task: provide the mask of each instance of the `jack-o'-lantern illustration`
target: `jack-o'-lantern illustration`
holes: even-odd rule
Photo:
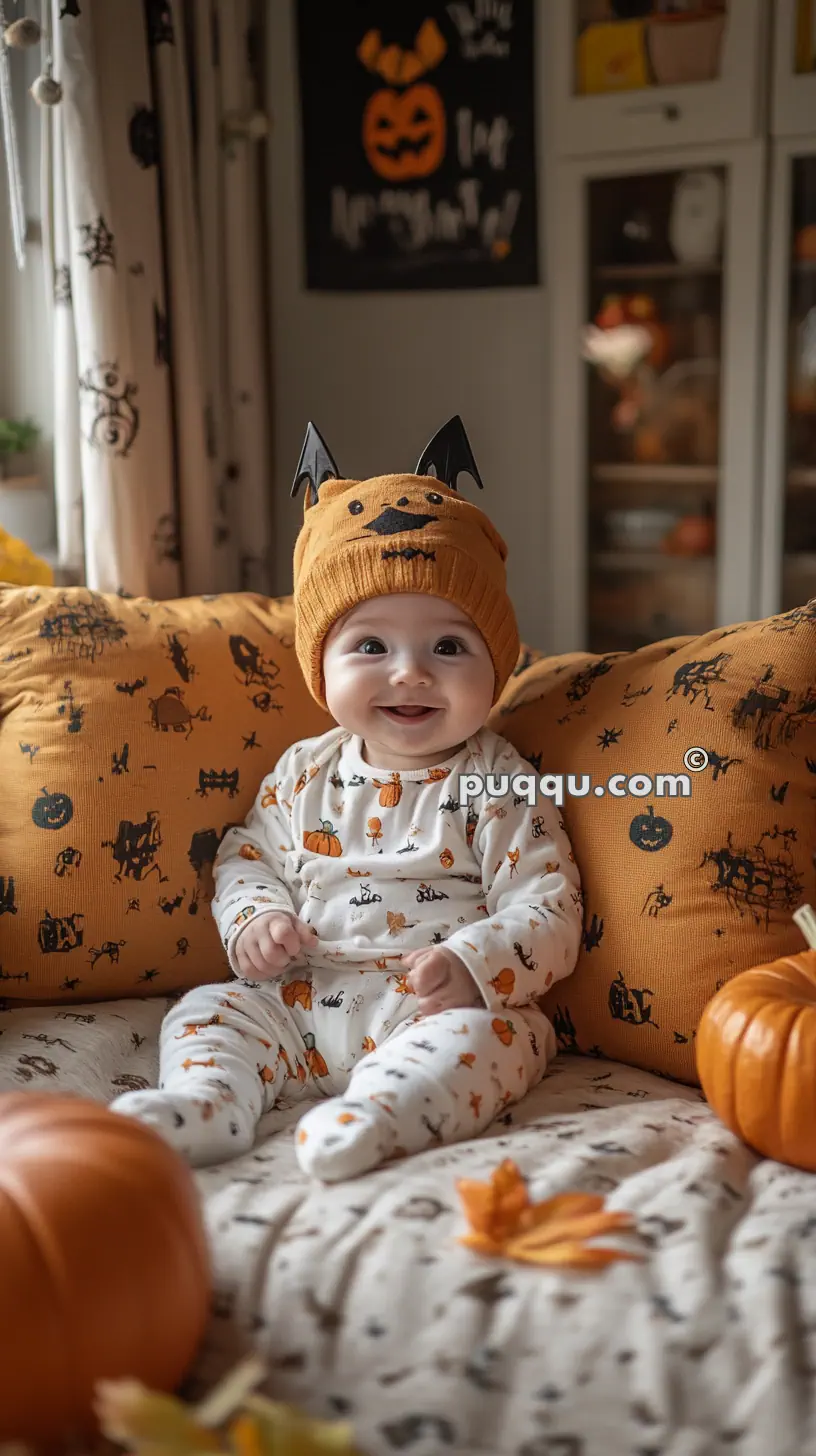
[[[366,32],[358,48],[358,57],[367,68],[388,83],[369,98],[362,118],[362,140],[366,157],[374,172],[388,181],[402,181],[428,176],[438,168],[445,154],[447,125],[444,105],[437,87],[418,79],[443,60],[447,45],[435,21],[429,18],[419,28],[412,51],[393,44],[384,46],[379,30]]]
[[[382,88],[370,97],[363,114],[362,129],[363,145],[368,163],[378,175],[389,181],[401,181],[428,176],[438,168],[445,154],[446,140],[446,116],[441,96],[433,85],[423,82],[414,85],[401,92],[391,88]]]
[[[50,792],[44,787],[32,807],[32,819],[37,828],[56,830],[65,827],[73,816],[73,803],[67,794],[59,792]]]

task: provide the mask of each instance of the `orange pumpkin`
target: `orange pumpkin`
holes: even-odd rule
[[[513,969],[509,968],[503,968],[489,983],[500,997],[506,998],[512,993],[515,986],[515,973]]]
[[[444,869],[450,869],[454,863],[454,856],[451,850],[445,847],[439,856],[439,860]]]
[[[446,142],[446,119],[445,108],[439,91],[432,84],[421,82],[401,91],[386,87],[373,93],[365,106],[362,122],[362,140],[367,161],[377,175],[392,182],[428,176],[438,168],[445,154]]]
[[[697,1069],[704,1093],[721,1121],[761,1155],[816,1173],[816,915],[810,906],[803,906],[793,916],[810,949],[740,973],[721,987],[705,1008],[699,1024],[696,1042]]]
[[[314,1035],[307,1032],[304,1036],[305,1058],[311,1074],[315,1078],[328,1076],[328,1068],[324,1058],[316,1047]]]
[[[516,1033],[515,1028],[510,1021],[494,1018],[490,1024],[494,1033],[504,1045],[510,1045]]]
[[[257,847],[249,843],[245,843],[241,845],[239,852],[240,856],[247,860],[256,861],[262,859],[262,853]]]
[[[270,806],[276,806],[278,802],[277,793],[277,784],[274,784],[264,792],[261,802],[261,807],[266,808]]]
[[[384,783],[374,778],[373,782],[374,786],[379,789],[379,803],[381,807],[396,807],[399,803],[403,793],[401,778],[399,772],[392,772],[389,781]]]
[[[159,1391],[172,1392],[188,1370],[207,1323],[211,1286],[207,1247],[193,1179],[184,1161],[147,1126],[83,1098],[26,1092],[0,1096],[0,1246],[3,1252],[3,1276],[0,1282],[0,1328],[5,1332],[0,1370],[0,1441],[37,1444],[90,1435],[96,1427],[93,1404],[97,1379],[131,1378]]]
[[[320,830],[306,831],[303,836],[304,848],[315,853],[332,857],[340,857],[342,853],[342,844],[334,832],[333,825],[328,821],[322,821]]]
[[[282,998],[287,1006],[293,1008],[296,1002],[300,1004],[304,1010],[312,1010],[312,981],[300,979],[287,983],[282,989]]]

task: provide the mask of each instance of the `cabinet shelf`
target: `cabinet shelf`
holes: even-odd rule
[[[816,552],[793,552],[785,552],[784,559],[784,567],[787,572],[805,573],[809,574],[816,573]]]
[[[617,463],[598,463],[591,467],[592,480],[599,484],[633,484],[699,487],[717,487],[720,471],[714,466],[678,465],[653,465]]]
[[[672,261],[651,263],[611,265],[598,265],[593,270],[594,277],[602,281],[651,280],[655,281],[684,278],[720,276],[723,268],[719,262],[706,264],[689,264]]]
[[[715,559],[712,555],[702,556],[683,555],[657,551],[625,551],[603,550],[590,553],[592,564],[596,570],[625,572],[640,571],[664,571],[678,567],[683,569],[704,567],[712,571]]]
[[[787,484],[790,489],[805,489],[816,488],[816,468],[810,467],[794,467],[789,470],[787,477]]]

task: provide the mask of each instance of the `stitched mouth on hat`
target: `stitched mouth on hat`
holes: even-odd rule
[[[364,530],[379,535],[395,535],[403,532],[420,530],[438,519],[435,515],[429,514],[408,512],[395,507],[388,506],[382,510],[376,518],[364,526]]]

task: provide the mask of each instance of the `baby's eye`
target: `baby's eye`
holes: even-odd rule
[[[379,655],[386,652],[384,644],[378,639],[372,637],[364,640],[358,644],[357,651],[366,655]]]
[[[355,500],[349,503],[348,510],[353,515],[359,515],[363,510],[363,504],[359,500]]]
[[[463,642],[457,639],[450,637],[446,637],[439,640],[434,649],[435,653],[442,655],[458,655],[466,650]]]
[[[441,505],[443,502],[443,497],[437,492],[426,493],[426,500],[433,505]]]

